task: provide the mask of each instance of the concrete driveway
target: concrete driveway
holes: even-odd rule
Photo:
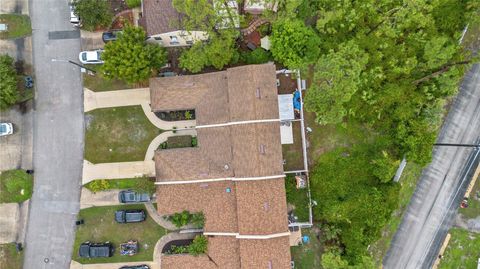
[[[102,39],[102,32],[90,32],[81,30],[81,48],[83,51],[88,50],[103,49],[105,44],[104,43]]]
[[[4,204],[0,204],[0,212],[2,212],[2,218],[0,218],[0,244],[7,243],[15,242],[17,235],[18,221],[20,217],[20,213],[19,204],[15,203],[6,203]]]
[[[32,134],[32,106],[30,102],[21,107],[17,105],[6,111],[0,112],[0,122],[8,122],[13,123],[14,129],[14,134],[0,137],[0,171],[20,168],[27,169],[32,169],[32,143],[33,139]]]
[[[25,14],[28,15],[28,0],[1,0],[0,3],[0,14],[13,13]]]

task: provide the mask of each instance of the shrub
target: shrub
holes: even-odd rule
[[[256,48],[256,49],[250,52],[242,52],[241,55],[241,60],[246,63],[249,64],[258,64],[265,63],[272,60],[272,56],[270,52],[265,50],[262,48]]]
[[[194,256],[198,256],[199,254],[203,254],[207,252],[208,244],[207,238],[203,235],[198,235],[200,236],[196,236],[193,241],[188,247],[188,252]]]
[[[191,218],[191,215],[189,211],[185,210],[180,213],[176,213],[170,216],[169,219],[177,228],[180,228],[186,225],[190,222]]]
[[[13,58],[5,54],[6,55],[0,55],[0,110],[6,109],[12,105],[15,104],[18,99],[16,72],[14,68],[13,62]]]
[[[129,8],[139,7],[141,4],[141,0],[126,0],[126,3]]]
[[[192,214],[191,219],[191,224],[198,228],[204,227],[205,219],[203,212],[197,212],[199,213]]]
[[[104,179],[100,179],[102,180],[94,180],[87,184],[89,185],[85,186],[94,193],[107,190],[111,188],[111,187],[108,180]]]
[[[196,147],[198,145],[198,141],[196,136],[194,136],[194,138],[193,136],[191,140],[192,146],[192,147]]]
[[[187,246],[180,246],[172,245],[170,251],[169,249],[168,254],[180,254],[187,253],[188,251],[188,250]]]
[[[192,113],[191,112],[187,110],[186,112],[185,110],[185,119],[187,120],[191,120],[192,118]]]

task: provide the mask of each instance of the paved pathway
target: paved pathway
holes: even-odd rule
[[[83,170],[82,184],[85,184],[93,180],[98,179],[113,179],[130,178],[146,176],[151,177],[155,177],[155,164],[153,160],[147,161],[127,162],[107,163],[93,164],[84,159]]]
[[[103,49],[105,44],[102,39],[102,33],[104,32],[92,32],[81,30],[81,47],[83,51],[88,50]]]
[[[164,216],[159,215],[158,213],[151,202],[149,203],[145,203],[145,206],[148,213],[151,218],[159,225],[169,230],[177,230],[178,228],[170,222],[165,220],[163,217]]]

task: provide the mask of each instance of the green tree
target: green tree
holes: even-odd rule
[[[102,67],[102,70],[108,78],[118,78],[124,80],[129,83],[133,83],[145,80],[149,78],[153,69],[159,68],[166,63],[166,52],[164,48],[153,44],[149,44],[145,42],[145,33],[142,28],[128,26],[123,29],[123,33],[118,38],[115,42],[110,42],[105,45],[105,50],[101,56],[105,63]]]
[[[339,123],[347,113],[347,109],[344,104],[349,102],[353,95],[358,89],[361,82],[360,76],[368,60],[367,54],[363,51],[353,42],[349,42],[345,44],[340,44],[337,51],[332,50],[327,54],[322,56],[315,65],[314,82],[307,93],[305,104],[307,110],[316,113],[316,122],[320,124]]]
[[[85,30],[92,31],[99,27],[107,27],[111,24],[113,16],[111,12],[109,3],[105,0],[74,0],[72,4],[73,4],[75,14],[81,18],[82,26]]]
[[[201,254],[205,254],[207,251],[208,245],[208,241],[206,236],[202,235],[199,235],[195,237],[192,243],[188,247],[188,253],[194,256],[197,256]]]
[[[296,19],[286,19],[284,20],[279,20],[273,23],[272,29],[272,33],[270,38],[271,42],[271,51],[274,58],[278,61],[290,68],[295,68],[302,67],[314,62],[317,58],[320,52],[319,48],[320,40],[318,36],[312,28],[305,25],[303,21]]]
[[[12,105],[15,104],[18,99],[17,81],[16,76],[16,72],[13,63],[14,63],[13,58],[5,54],[6,55],[0,55],[0,110],[4,110],[8,108]]]
[[[344,260],[343,260],[341,256],[335,253],[329,251],[323,254],[321,259],[321,263],[323,268],[334,269],[344,269],[348,268],[348,262]]]

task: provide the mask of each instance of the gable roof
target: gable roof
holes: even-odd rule
[[[140,23],[146,30],[148,36],[175,31],[180,29],[181,14],[177,12],[175,8],[173,7],[172,0],[143,0],[143,4],[142,17]]]

